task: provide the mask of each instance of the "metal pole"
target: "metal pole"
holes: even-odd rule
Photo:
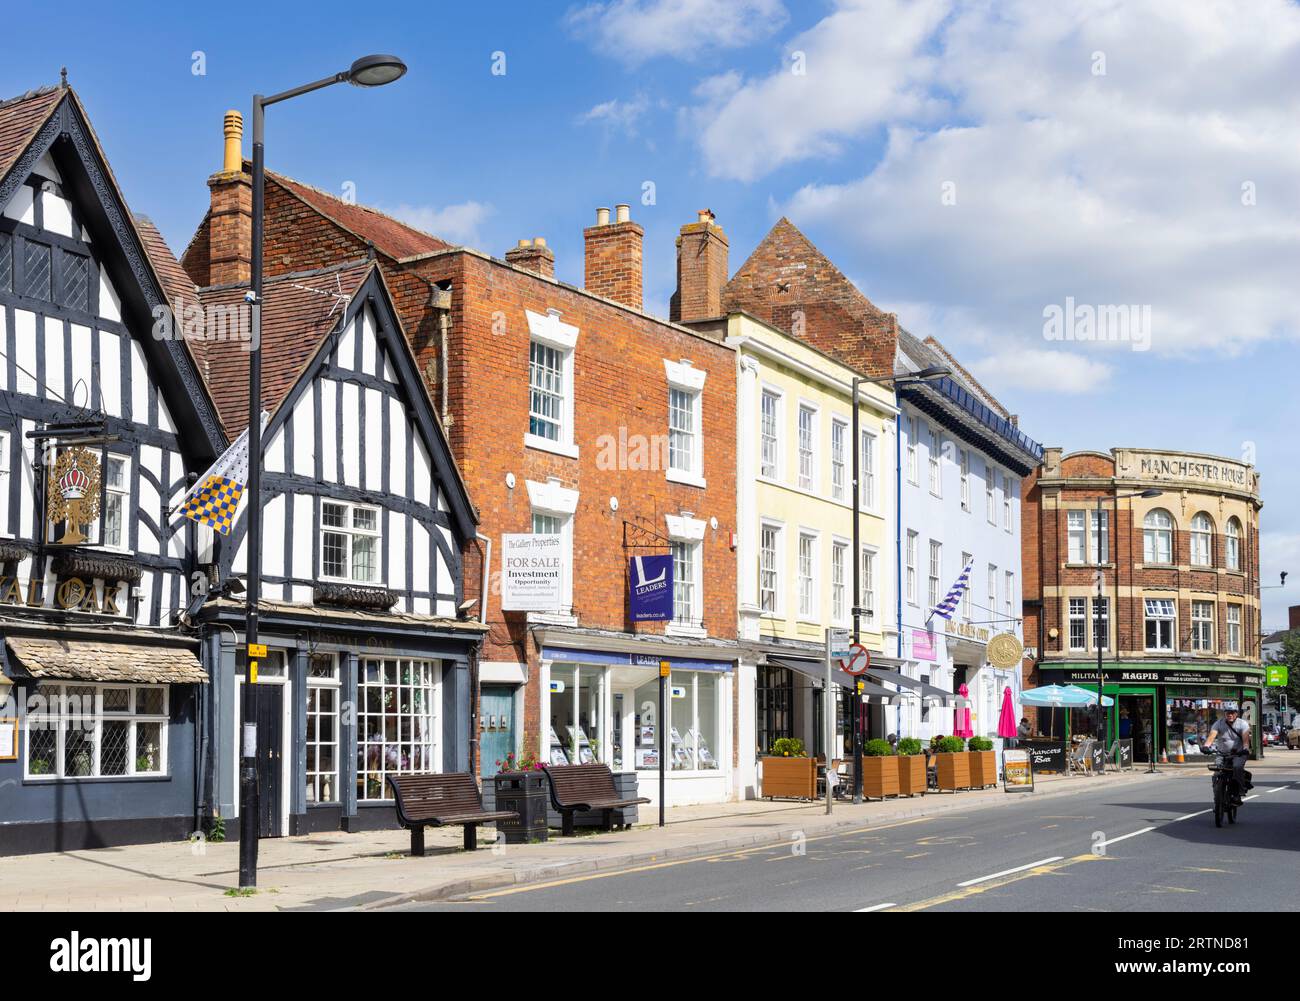
[[[667,662],[661,662],[660,666],[659,689],[658,731],[659,747],[659,827],[665,827],[665,799],[666,793],[665,770],[666,763],[665,736],[667,725],[664,708],[665,704],[665,690],[667,679]]]
[[[1101,611],[1104,587],[1102,539],[1101,527],[1104,497],[1099,496],[1097,500],[1097,523],[1096,527],[1097,543],[1097,587],[1096,606],[1094,610],[1094,643],[1097,647],[1098,732],[1098,736],[1104,748],[1106,735],[1105,731],[1106,717],[1103,701],[1104,697],[1103,692],[1104,677],[1103,660],[1104,645],[1099,640],[1098,633],[1101,622]]]
[[[261,523],[260,490],[262,455],[261,426],[261,365],[260,344],[263,279],[264,187],[264,108],[262,96],[258,93],[253,100],[252,204],[251,342],[249,346],[249,389],[248,414],[249,454],[245,650],[258,642],[258,608],[261,581],[260,566]],[[243,732],[240,783],[240,888],[256,888],[259,826],[259,794],[256,761],[257,729],[257,660],[246,654],[242,709]]]
[[[826,640],[825,659],[826,672],[823,705],[824,719],[824,728],[826,736],[826,776],[825,780],[826,794],[826,815],[832,814],[832,768],[836,713],[836,701],[833,694],[832,659],[830,632],[828,631]]]
[[[853,457],[852,464],[852,517],[853,584],[852,639],[855,644],[860,642],[861,573],[860,532],[860,477],[861,439],[858,399],[859,386],[863,380],[856,377],[852,380],[851,416]],[[852,769],[853,803],[862,803],[861,723],[861,699],[855,682],[851,696],[852,728]],[[829,701],[830,693],[828,664],[828,680],[827,697]],[[829,794],[829,778],[828,774],[828,798]]]

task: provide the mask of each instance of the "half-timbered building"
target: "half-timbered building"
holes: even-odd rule
[[[130,213],[77,96],[64,84],[0,103],[0,635],[0,703],[0,853],[46,851],[179,838],[195,828],[197,726],[207,687],[195,637],[180,624],[205,576],[195,562],[197,526],[171,513],[174,503],[225,445],[224,433],[193,356],[183,340],[154,337],[155,325],[178,289],[193,288],[151,223]]]
[[[394,826],[389,776],[398,772],[468,770],[472,662],[485,626],[462,613],[462,562],[476,535],[476,517],[377,265],[364,259],[324,269],[277,276],[265,284],[262,327],[263,407],[270,415],[263,442],[260,638],[271,654],[259,669],[257,702],[260,835]],[[217,596],[203,607],[204,654],[214,682],[207,720],[213,748],[203,794],[206,813],[231,818],[238,812],[238,740],[242,701],[244,600],[228,586],[245,574],[250,556],[243,518],[218,548]],[[204,361],[207,378],[231,439],[244,430],[248,411],[248,351],[239,338],[207,338]],[[231,282],[198,291],[206,318],[237,317],[249,285]]]

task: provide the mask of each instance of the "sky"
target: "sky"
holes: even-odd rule
[[[66,64],[133,210],[151,216],[179,255],[207,207],[206,177],[221,166],[223,111],[249,108],[253,92],[271,93],[332,74],[366,52],[396,52],[411,68],[400,82],[374,91],[339,85],[268,110],[267,163],[272,169],[389,212],[443,237],[500,256],[521,238],[547,237],[561,279],[581,284],[582,228],[593,224],[595,208],[626,201],[645,230],[646,309],[664,316],[675,279],[675,233],[708,206],[729,236],[733,272],[777,219],[786,214],[882,309],[896,311],[909,331],[941,339],[1040,443],[1069,450],[1145,446],[1253,460],[1261,475],[1264,627],[1285,626],[1287,605],[1300,603],[1300,449],[1300,294],[1300,4],[1286,0],[985,0],[502,0],[489,4],[263,4],[246,8],[71,2],[57,43],[10,47],[0,68],[0,97],[55,82]]]

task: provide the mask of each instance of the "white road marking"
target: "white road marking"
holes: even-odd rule
[[[1243,798],[1243,802],[1249,801],[1258,798],[1259,794],[1253,794]]]
[[[860,913],[877,911],[898,906],[896,903],[891,902],[887,903],[883,903],[855,910],[856,913]]]
[[[1054,856],[1028,864],[987,875],[959,883],[958,887],[963,888],[1005,876],[1028,870],[1043,865],[1062,860],[1063,856]]]
[[[1189,819],[1212,812],[1212,808],[1192,813],[1176,818],[1170,822],[1175,822]]]
[[[1100,843],[1098,847],[1107,847],[1111,845],[1148,832],[1155,830],[1156,828],[1152,826],[1114,838],[1108,839]]]
[[[1289,788],[1289,786],[1283,786],[1277,787],[1268,791],[1268,793],[1275,793],[1283,791]]]

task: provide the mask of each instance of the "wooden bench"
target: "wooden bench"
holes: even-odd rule
[[[393,790],[397,815],[400,823],[411,830],[411,855],[425,856],[424,826],[462,826],[464,830],[464,850],[475,851],[477,825],[519,818],[516,812],[484,810],[478,785],[471,773],[413,773],[386,776]]]
[[[562,836],[574,835],[574,812],[579,811],[602,810],[603,830],[612,830],[612,810],[650,803],[648,798],[620,798],[615,786],[612,772],[606,765],[597,763],[543,767],[548,779],[551,802],[555,810],[562,815]]]

